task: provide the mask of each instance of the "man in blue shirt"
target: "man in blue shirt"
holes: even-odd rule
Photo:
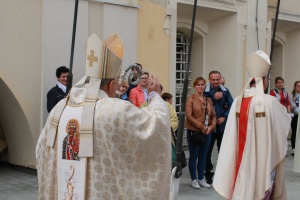
[[[217,139],[218,152],[220,149],[221,143],[226,123],[230,108],[233,102],[233,99],[231,95],[229,90],[227,88],[220,84],[221,74],[219,71],[211,71],[209,74],[209,82],[206,86],[204,93],[204,96],[211,98],[212,102],[213,102],[216,114],[217,119],[217,123],[215,131],[212,132],[211,140],[209,148],[206,157],[206,164],[205,175],[207,182],[207,183],[211,184],[212,182],[212,178],[214,174],[210,171],[214,168],[213,167],[211,160],[211,156],[214,144]]]

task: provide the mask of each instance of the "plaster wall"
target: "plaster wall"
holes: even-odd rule
[[[284,47],[281,45],[279,45],[275,47],[273,51],[273,55],[271,73],[271,79],[270,88],[273,89],[275,88],[275,78],[279,76],[284,78],[286,82],[286,78],[283,75],[283,60],[284,56],[283,55],[284,51]]]
[[[99,38],[103,38],[102,32],[103,22],[103,4],[98,2],[90,1],[88,7],[88,19],[89,17],[88,24],[88,34],[89,36],[93,34],[94,33],[96,33]]]
[[[102,1],[79,1],[75,45],[73,67],[73,85],[85,74],[85,47],[87,38],[94,32],[98,35],[100,39],[104,39],[114,32],[119,34],[124,44],[123,70],[130,64],[136,62],[137,58],[137,7],[136,2],[116,1],[106,3]],[[45,123],[48,113],[46,110],[46,97],[47,93],[56,83],[55,72],[58,66],[65,65],[69,68],[73,24],[74,10],[74,0],[68,0],[62,1],[58,0],[44,0],[44,18],[43,22],[44,28],[43,35],[44,33],[43,64],[43,96],[43,124]]]
[[[13,1],[5,0],[1,1],[0,12],[0,80],[1,99],[0,104],[0,118],[3,131],[9,147],[8,154],[10,163],[31,167],[35,167],[35,145],[39,135],[41,126],[41,115],[40,110],[41,100],[41,90],[40,86],[41,82],[41,43],[42,35],[41,31],[42,27],[42,1],[36,0],[27,0],[29,1],[17,0]]]
[[[236,49],[237,55],[235,60],[236,64],[236,68],[234,74],[235,72],[236,83],[243,83],[241,84],[235,84],[235,88],[230,88],[230,92],[235,92],[235,94],[240,94],[240,93],[244,87],[245,77],[245,71],[244,66],[246,54],[246,30],[247,26],[245,26],[247,17],[247,3],[243,1],[238,1],[240,2],[236,4],[237,11],[236,16],[237,14],[237,30],[236,35],[237,33],[236,42]]]
[[[247,41],[246,56],[250,53],[259,49],[265,51],[268,55],[270,51],[270,42],[268,39],[268,35],[270,35],[271,31],[267,29],[268,25],[267,23],[268,17],[268,5],[266,0],[261,0],[259,1],[247,1],[247,5],[246,22],[247,28],[246,33]]]
[[[282,0],[284,1],[281,0],[280,3],[280,12],[284,13],[295,14],[300,15],[300,9],[299,11],[300,5],[300,1],[298,0],[290,0],[286,1]],[[276,2],[276,7],[277,5],[277,0]]]
[[[95,0],[98,2],[104,2],[113,4],[117,4],[131,6],[135,6],[137,5],[137,1],[139,0]]]
[[[138,48],[137,57],[137,61],[143,65],[143,69],[147,71],[151,74],[157,75],[158,79],[163,86],[165,92],[169,91],[170,75],[170,36],[167,36],[163,29],[166,21],[166,5],[152,1],[147,0],[145,1],[139,1],[138,22],[138,39],[137,50]]]
[[[42,127],[44,126],[48,113],[46,109],[47,97],[47,92],[56,85],[57,79],[55,73],[57,68],[64,65],[69,68],[70,62],[70,58],[73,24],[75,1],[71,0],[43,0],[43,39],[42,44],[43,48],[42,61],[42,89],[41,87],[43,103],[42,105],[43,119]],[[78,9],[77,24],[74,53],[73,68],[72,72],[73,74],[73,84],[77,82],[84,74],[85,70],[85,61],[84,57],[85,53],[85,43],[88,36],[88,1],[79,1]]]
[[[294,53],[299,52],[300,42],[300,31],[299,29],[292,32],[287,33],[287,41],[286,43],[284,57],[285,55],[284,61],[284,65],[285,67],[283,71],[285,80],[285,86],[287,90],[291,92],[293,89],[294,82],[300,80],[299,73],[299,57],[294,55],[296,54]]]
[[[233,14],[226,17],[216,20],[212,21],[208,23],[208,30],[206,47],[207,61],[204,71],[204,77],[208,80],[208,75],[210,71],[214,70],[218,70],[226,80],[226,87],[228,87],[233,97],[234,97],[238,94],[235,90],[236,80],[235,74],[236,64],[236,57],[241,55],[236,52],[237,24],[237,14]]]
[[[124,52],[122,68],[123,70],[129,66],[129,65],[137,62],[137,46],[138,42],[137,40],[138,34],[137,25],[138,21],[137,17],[138,9],[137,7],[132,7],[119,5],[107,4],[103,4],[102,29],[102,34],[103,38],[106,38],[115,31],[120,36],[124,45]],[[91,18],[88,20],[92,21],[95,19]]]
[[[208,79],[203,75],[204,61],[204,41],[205,39],[199,35],[198,34],[194,34],[197,35],[193,40],[192,54],[191,57],[192,64],[191,65],[193,72],[190,77],[192,79],[192,83],[195,78],[200,76],[206,79]]]

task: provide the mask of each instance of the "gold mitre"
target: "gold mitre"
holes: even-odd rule
[[[264,52],[260,50],[255,51],[257,52],[253,52],[248,55],[246,61],[246,69],[249,75],[249,77],[254,78],[262,77],[266,75],[267,75],[270,65],[271,65],[270,60],[267,54]]]
[[[86,75],[95,78],[100,79],[115,78],[120,74],[124,48],[123,44],[119,36],[115,32],[102,42],[95,33],[88,38],[86,48]]]

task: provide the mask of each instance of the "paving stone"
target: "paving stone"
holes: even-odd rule
[[[25,173],[24,170],[18,170],[18,168],[13,168],[6,164],[0,163],[0,200],[38,200],[38,183],[36,173]],[[223,199],[213,188],[209,189],[203,188],[199,189],[195,189],[191,188],[190,184],[191,182],[188,167],[183,170],[183,174],[180,180],[180,184],[178,200],[216,200]],[[300,191],[299,187],[300,183],[300,173],[293,172],[293,158],[290,154],[291,149],[289,145],[288,157],[285,158],[285,178],[287,193],[287,199],[292,200],[298,200],[300,196]],[[187,158],[189,157],[187,150],[186,152]]]

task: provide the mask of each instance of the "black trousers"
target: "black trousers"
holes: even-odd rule
[[[295,149],[296,133],[297,129],[298,117],[298,115],[294,115],[293,119],[292,117],[291,126],[292,130],[291,139],[291,143],[292,149]]]
[[[207,180],[211,180],[214,174],[210,171],[213,169],[213,165],[211,161],[211,157],[213,148],[216,140],[217,140],[217,142],[218,152],[219,152],[223,136],[224,132],[225,131],[219,131],[217,126],[216,132],[212,132],[210,144],[206,157],[205,175],[205,176]]]

